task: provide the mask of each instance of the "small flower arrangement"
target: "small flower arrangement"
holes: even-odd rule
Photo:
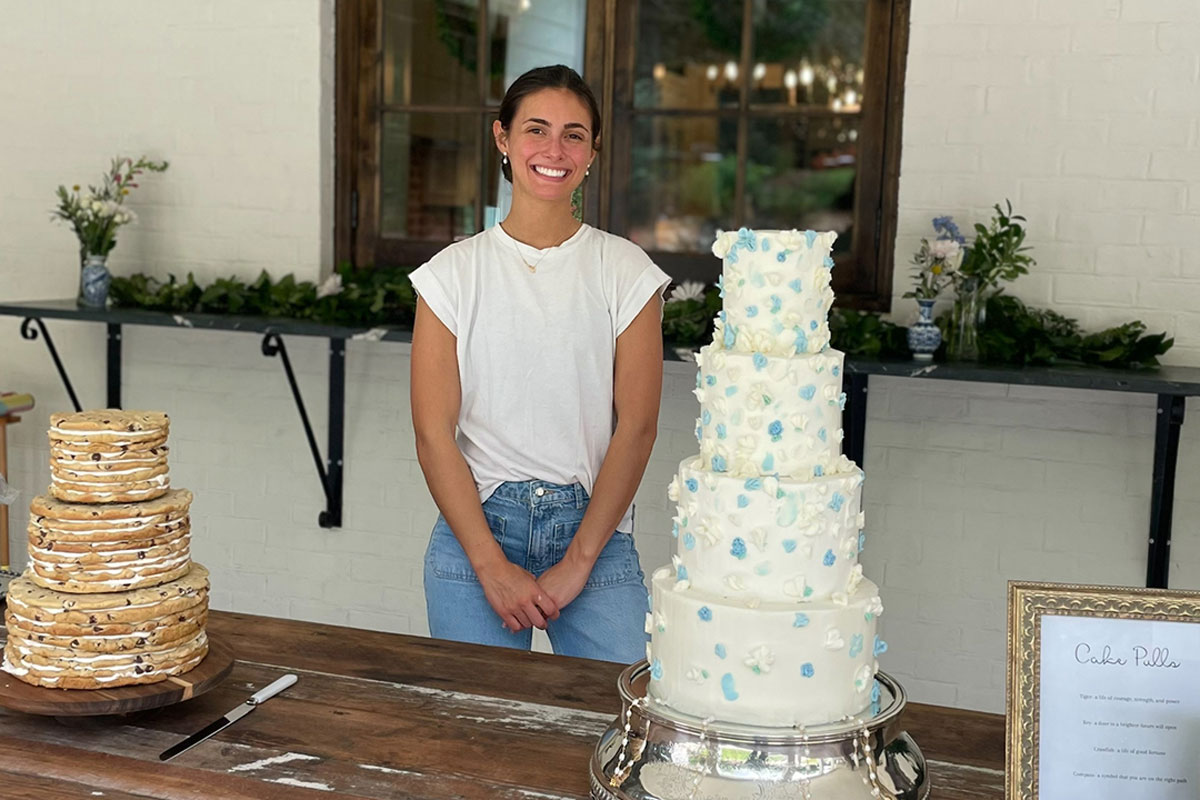
[[[134,222],[137,218],[133,211],[124,207],[124,200],[134,188],[138,188],[137,177],[147,171],[160,173],[168,168],[168,161],[156,162],[141,156],[136,162],[129,158],[113,158],[112,164],[99,187],[88,185],[86,193],[81,193],[81,187],[75,184],[69,192],[62,184],[57,189],[58,204],[52,212],[52,219],[61,219],[72,227],[80,243],[81,261],[90,255],[106,256],[115,247],[117,230],[122,226]]]
[[[677,347],[693,348],[703,344],[712,334],[712,321],[721,308],[719,288],[696,281],[685,281],[673,288],[663,306],[663,327],[666,340]]]
[[[914,267],[914,288],[906,293],[902,297],[923,300],[935,300],[945,288],[956,281],[959,269],[967,252],[964,239],[951,216],[941,216],[931,220],[937,237],[933,241],[922,237],[920,246],[912,260]]]

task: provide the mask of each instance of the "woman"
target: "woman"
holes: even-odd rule
[[[430,631],[433,637],[529,649],[533,626],[546,630],[556,653],[629,663],[644,657],[647,596],[633,538],[632,502],[656,437],[662,375],[661,296],[670,279],[635,244],[578,222],[571,212],[572,193],[586,177],[600,147],[600,117],[595,98],[579,75],[566,66],[536,68],[518,78],[507,91],[492,129],[505,178],[512,183],[512,209],[501,224],[443,250],[410,276],[419,297],[412,346],[411,400],[418,459],[440,513],[426,553],[424,579]]]

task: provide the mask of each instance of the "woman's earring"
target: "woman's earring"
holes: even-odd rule
[[[589,165],[585,170],[585,178],[590,176],[590,163]]]
[[[505,152],[503,155],[502,161],[502,165],[506,165],[509,163],[507,154]]]

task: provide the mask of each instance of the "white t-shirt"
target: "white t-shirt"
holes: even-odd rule
[[[457,443],[474,476],[481,503],[502,483],[541,480],[562,484],[579,483],[591,494],[614,430],[613,384],[616,340],[652,297],[665,289],[671,280],[636,244],[583,224],[575,234],[557,247],[539,250],[514,240],[498,225],[446,248],[409,275],[414,287],[432,311],[455,336],[461,393]],[[632,504],[616,528],[632,533]],[[537,268],[532,273],[521,259]]]

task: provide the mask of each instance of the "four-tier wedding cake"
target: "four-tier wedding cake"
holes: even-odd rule
[[[668,492],[677,507],[673,534],[677,539],[673,564],[653,574],[651,610],[647,618],[650,699],[695,717],[761,726],[804,727],[845,719],[868,711],[877,697],[877,656],[887,648],[874,632],[882,606],[876,585],[864,577],[857,559],[863,544],[861,501],[862,470],[841,453],[844,354],[829,348],[828,314],[831,306],[832,232],[743,230],[719,234],[712,252],[724,260],[720,285],[724,302],[712,342],[698,352],[699,454],[683,460]]]

